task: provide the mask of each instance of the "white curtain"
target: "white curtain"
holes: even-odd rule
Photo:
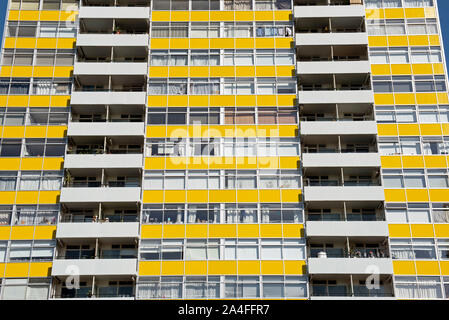
[[[159,283],[152,283],[150,284],[141,284],[138,286],[137,297],[140,299],[148,299],[159,298],[160,296]]]
[[[57,177],[43,177],[42,180],[41,190],[60,190],[62,182],[61,178]]]
[[[36,213],[36,209],[34,208],[18,208],[17,211],[16,215],[16,220],[15,224],[20,225],[32,225],[34,224],[34,220]]]
[[[207,283],[205,282],[199,282],[197,283],[186,283],[185,287],[186,291],[186,295],[185,297],[186,299],[193,298],[202,298],[206,297],[207,287]]]
[[[161,283],[160,296],[162,298],[170,298],[168,299],[181,298],[182,296],[182,284],[180,283]]]

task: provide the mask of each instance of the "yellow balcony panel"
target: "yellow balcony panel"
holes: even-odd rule
[[[251,49],[255,47],[255,40],[252,38],[235,38],[235,48],[238,49]]]
[[[449,198],[449,189],[429,189],[429,194],[431,203],[432,202],[447,202]]]
[[[78,14],[78,11],[66,10],[68,11],[61,11],[60,14],[60,21],[68,21],[75,22],[77,18]]]
[[[166,137],[167,133],[167,127],[165,126],[148,126],[146,135],[148,138],[155,137]]]
[[[150,48],[153,49],[169,49],[170,47],[170,39],[164,38],[152,38],[150,41]]]
[[[259,189],[259,201],[263,203],[276,202],[280,202],[281,198],[281,190],[265,190],[261,189],[260,191]]]
[[[154,21],[161,22],[161,21],[165,22],[169,22],[170,20],[170,11],[152,11],[152,18],[151,16],[152,21]]]
[[[22,158],[21,164],[20,165],[20,169],[23,170],[42,170],[43,164],[43,158]]]
[[[237,235],[236,225],[235,224],[231,224],[223,225],[225,224],[215,225],[210,225],[212,224],[208,225],[209,231],[209,238],[235,238]]]
[[[186,190],[166,190],[165,193],[165,202],[168,203],[173,203],[186,202]]]
[[[190,67],[190,68],[189,72],[191,77],[209,77],[210,73],[209,72],[209,67],[206,67],[197,66],[193,67]],[[208,96],[204,96],[205,99],[206,97],[206,104],[203,106],[208,106]],[[189,100],[189,105],[192,105],[190,101]],[[199,97],[201,96],[196,96]],[[204,105],[199,105],[202,106]]]
[[[182,261],[162,261],[161,272],[162,275],[183,275],[184,273],[184,262]]]
[[[411,75],[412,73],[412,69],[410,64],[391,64],[391,74],[394,75]]]
[[[152,77],[168,77],[168,67],[166,66],[151,66],[149,69],[149,76]]]
[[[440,264],[440,270],[442,275],[447,276],[449,275],[449,261],[441,261],[439,262]]]
[[[293,47],[294,47],[294,43],[293,38],[276,38],[274,39],[275,43],[275,48],[280,49],[289,49]],[[257,39],[256,41],[256,46],[257,44]]]
[[[234,157],[212,157],[211,160],[214,160],[209,162],[209,169],[235,169],[236,167],[236,162]]]
[[[227,203],[232,202],[236,202],[237,198],[237,194],[236,190],[209,190],[209,196],[210,202],[218,203],[221,202]]]
[[[427,189],[407,189],[406,192],[407,201],[410,202],[427,202],[429,201],[429,197]]]
[[[60,95],[62,96],[51,96],[51,107],[68,107],[70,104],[70,96],[66,96]]]
[[[425,13],[425,17],[428,18],[436,18],[436,13],[435,8],[431,7],[427,7],[425,8],[424,9]]]
[[[51,262],[33,262],[35,263],[30,263],[30,266],[29,277],[47,277],[51,276],[51,272],[52,264]]]
[[[72,77],[73,75],[73,67],[67,67],[59,66],[55,66],[54,71],[54,77]]]
[[[161,261],[140,261],[139,264],[139,275],[142,276],[159,276],[161,273]]]
[[[304,226],[301,224],[283,224],[282,228],[283,230],[283,237],[286,238],[297,238],[304,237]]]
[[[388,41],[386,36],[369,36],[368,38],[368,42],[370,47],[381,47],[388,46]]]
[[[298,168],[297,163],[296,157],[258,157],[258,168],[263,169],[293,168]],[[286,158],[288,159],[283,159]]]
[[[193,224],[191,225],[186,225],[186,238],[207,238],[208,236],[208,228],[207,224]],[[206,223],[203,221],[194,221],[200,223]]]
[[[298,136],[298,134],[299,130],[297,125],[280,125],[278,131],[279,129],[279,137],[294,137]],[[275,132],[276,131],[270,130],[268,133],[271,135],[269,136],[274,136]],[[259,128],[261,127],[260,125]]]
[[[407,36],[388,36],[388,44],[390,47],[399,46],[406,46],[408,45],[408,41]]]
[[[297,189],[287,190],[289,189],[281,189],[281,197],[283,202],[294,202],[301,201],[302,197],[301,196],[301,190]]]
[[[208,98],[210,98],[210,106],[219,107],[225,107],[229,106],[229,107],[237,105],[236,104],[236,96],[232,95],[212,95]]]
[[[296,76],[295,68],[292,66],[277,66],[276,69],[276,76],[281,77],[292,77]]]
[[[255,126],[251,125],[238,125],[236,126],[235,135],[237,137],[253,137],[257,136],[257,131]]]
[[[436,46],[440,45],[440,40],[438,35],[429,35],[429,44],[432,46]]]
[[[33,67],[29,66],[13,66],[11,76],[14,77],[31,77],[33,73]]]
[[[21,159],[19,158],[0,158],[0,170],[18,170],[20,169],[20,165]]]
[[[3,138],[23,138],[24,136],[25,127],[23,126],[6,126],[4,127],[3,128]]]
[[[449,103],[449,98],[447,93],[437,93],[437,100],[439,104],[445,104]]]
[[[250,21],[254,20],[254,11],[235,11],[235,21]]]
[[[2,66],[0,72],[1,77],[9,77],[11,76],[12,68],[11,66]]]
[[[152,169],[155,170],[161,170],[165,169],[165,157],[148,157],[150,158],[145,158],[145,169],[148,170]]]
[[[375,104],[378,105],[390,105],[394,104],[394,95],[392,94],[374,94]]]
[[[56,235],[56,227],[55,225],[51,225],[45,226],[40,225],[35,227],[34,239],[40,240],[55,239]]]
[[[214,21],[218,22],[225,21],[234,21],[234,11],[210,11],[210,21]]]
[[[275,77],[276,75],[276,67],[272,66],[257,66],[256,69],[256,76],[261,77]]]
[[[5,38],[4,47],[5,48],[15,48],[16,38]]]
[[[424,156],[425,166],[427,168],[447,168],[448,166],[445,156]]]
[[[273,11],[255,11],[255,20],[258,21],[272,21],[274,20],[274,16]]]
[[[438,261],[415,261],[416,265],[417,276],[418,275],[440,275],[440,271]]]
[[[381,136],[396,136],[398,135],[398,131],[397,124],[379,124],[377,125],[378,131],[378,135]]]
[[[306,265],[305,261],[292,261],[284,260],[284,264],[285,274],[288,275],[301,275],[306,274]]]
[[[252,95],[237,95],[236,98],[236,102],[235,104],[240,107],[251,106],[255,106],[256,104],[256,96]]]
[[[399,189],[386,189],[384,190],[385,196],[385,200],[388,202],[402,202],[406,201],[405,190]]]
[[[239,238],[258,238],[260,234],[259,231],[259,225],[257,224],[238,224],[237,227],[237,234]]]
[[[185,274],[188,275],[206,275],[207,273],[207,261],[185,261]]]
[[[258,168],[258,164],[257,157],[236,157],[236,161],[237,169],[256,169]],[[249,194],[247,195],[251,197],[251,195]]]
[[[274,13],[274,17],[275,21],[288,21],[292,20],[292,11],[290,10],[275,10]]]
[[[365,9],[366,19],[381,19],[385,18],[384,10],[382,9]]]
[[[27,262],[23,263],[7,263],[6,266],[5,277],[8,278],[26,278],[28,277],[29,269],[29,265],[31,265]]]
[[[275,48],[275,42],[274,38],[256,38],[255,43],[255,47],[258,49],[270,49]]]
[[[393,238],[399,238],[410,237],[411,235],[410,230],[410,226],[407,224],[389,224],[388,229],[389,227],[389,236]]]
[[[65,126],[48,126],[47,131],[47,137],[50,138],[62,138],[66,136],[67,131],[67,127]]]
[[[13,226],[11,229],[11,240],[32,240],[34,235],[34,226]]]
[[[167,136],[168,137],[172,138],[177,137],[188,137],[189,132],[187,126],[167,126],[166,132]]]
[[[433,65],[428,63],[426,64],[412,64],[412,66],[413,74],[418,75],[432,75],[433,73]]]
[[[170,13],[170,17],[172,22],[188,22],[190,18],[189,11],[171,11]],[[166,21],[168,21],[167,19]]]
[[[235,67],[233,66],[211,66],[210,69],[210,76],[213,77],[235,77]]]
[[[141,238],[144,239],[155,239],[162,238],[162,225],[156,224],[154,225],[142,225],[141,230]]]
[[[278,106],[295,106],[297,105],[297,101],[296,95],[278,95],[277,98],[278,102]]]
[[[257,202],[258,200],[258,190],[237,190],[237,202]]]
[[[400,105],[406,105],[415,104],[415,95],[412,93],[395,93],[394,96],[395,104]]]
[[[411,224],[411,231],[412,237],[417,238],[433,238],[434,236],[434,232],[433,225],[429,224]]]
[[[425,17],[425,13],[424,8],[405,8],[405,14],[406,18],[423,18]]]
[[[437,104],[437,97],[435,93],[416,93],[416,99],[418,104]]]
[[[41,11],[40,12],[40,20],[45,21],[59,21],[61,11],[49,10],[43,10]]]
[[[385,11],[385,18],[388,19],[399,19],[404,18],[404,13],[403,8],[386,8]]]
[[[36,38],[17,38],[15,44],[15,46],[16,48],[31,49],[35,48],[36,44]]]
[[[46,157],[44,158],[43,169],[46,170],[62,170],[63,168],[64,158],[50,157]]]
[[[60,191],[40,191],[39,196],[39,204],[54,204],[59,203],[60,193]]]
[[[232,38],[211,38],[210,41],[210,48],[213,49],[234,49],[234,39]]]
[[[183,224],[166,224],[164,225],[163,226],[163,238],[184,238],[185,236],[185,225]]]
[[[284,274],[283,261],[261,261],[261,267],[262,275],[280,275]]]
[[[38,203],[39,193],[38,191],[19,191],[18,193],[17,191],[16,202],[18,204],[36,204]]]
[[[412,261],[395,261],[394,259],[393,264],[393,271],[395,275],[414,275],[416,274],[415,263]]]
[[[50,106],[50,96],[46,96],[34,95],[32,96],[30,96],[29,102],[29,106],[32,107],[46,107]]]
[[[14,204],[15,202],[15,192],[11,191],[0,191],[0,204]]]
[[[411,35],[413,36],[408,36],[409,44],[411,46],[424,46],[429,45],[429,39],[427,35]]]
[[[237,261],[207,261],[208,265],[208,274],[211,275],[236,275],[237,273]]]
[[[434,135],[438,136],[442,135],[442,129],[440,124],[421,124],[420,127],[421,131],[421,135],[430,136],[430,135]]]
[[[35,21],[39,20],[39,11],[37,10],[21,10],[19,16],[19,20],[24,21]]]
[[[198,38],[190,38],[190,48],[193,49],[208,49],[210,45],[210,43],[209,39],[205,38],[206,39]]]
[[[402,164],[401,157],[399,156],[381,156],[381,164],[382,168],[402,168]]]
[[[11,231],[11,227],[9,226],[0,226],[0,240],[9,240],[10,238]]]
[[[184,170],[188,167],[187,166],[188,159],[184,157],[168,157],[167,159],[166,157],[165,168],[168,169],[173,169]]]
[[[19,16],[20,12],[19,10],[9,10],[8,20],[12,20],[11,21],[15,20],[19,20]]]
[[[209,106],[209,96],[205,95],[199,95],[195,96],[189,96],[189,106],[198,107],[205,107]],[[191,71],[194,69],[191,69],[190,73],[195,75],[196,76],[201,76],[199,72],[202,70],[206,72],[209,74],[208,67],[195,67],[195,71]],[[204,77],[208,77],[208,74],[207,76]]]
[[[449,124],[442,124],[442,129],[443,135],[449,135]]]
[[[438,238],[449,238],[449,224],[434,224],[434,228],[435,236]]]
[[[28,106],[29,96],[21,95],[13,95],[8,97],[7,106],[10,107],[21,107]]]
[[[404,168],[424,168],[424,161],[422,156],[402,156],[402,163]]]
[[[237,77],[254,77],[255,75],[255,73],[256,67],[250,66],[236,66],[236,68],[235,73]],[[239,95],[238,94],[237,99],[241,96]],[[237,103],[237,105],[238,105],[240,106],[241,105]]]
[[[27,126],[26,128],[25,137],[28,138],[42,138],[46,137],[47,129],[47,127],[45,126]]]
[[[415,136],[420,135],[419,126],[418,124],[398,124],[398,131],[400,136]]]
[[[0,263],[0,274],[3,276],[5,272],[5,270],[6,264],[4,263]]]
[[[240,275],[257,275],[261,273],[260,265],[260,261],[237,261],[237,267],[239,276]]]
[[[188,77],[189,75],[189,68],[185,66],[173,66],[169,67],[169,77],[174,77],[172,78],[179,77]],[[173,96],[169,96],[169,107],[170,105],[170,98]],[[186,99],[183,101],[187,101]]]
[[[193,21],[203,21],[205,22],[210,20],[210,12],[208,11],[191,11],[190,14],[190,20]]]
[[[75,47],[76,39],[68,38],[59,38],[57,42],[57,48],[60,49],[74,49]]]
[[[41,49],[56,49],[57,47],[58,39],[56,38],[39,38],[37,39],[36,48]],[[37,68],[36,66],[35,69]]]
[[[390,64],[372,64],[371,67],[371,73],[376,76],[377,75],[389,75],[392,73],[391,69]]]
[[[260,227],[260,235],[261,237],[270,238],[270,237],[275,238],[281,238],[282,236],[282,225],[280,224],[261,224]]]

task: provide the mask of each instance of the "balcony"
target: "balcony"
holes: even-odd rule
[[[376,121],[323,121],[315,122],[301,122],[300,131],[302,135],[377,135],[377,125]]]
[[[308,258],[308,273],[311,274],[343,275],[347,274],[368,275],[375,273],[382,274],[393,274],[393,266],[391,258]]]
[[[62,239],[75,239],[98,238],[138,238],[139,234],[139,222],[123,222],[85,223],[76,223],[59,223],[55,238]]]
[[[136,87],[136,91],[127,90],[119,91],[76,91],[72,92],[71,99],[71,104],[76,105],[146,105],[146,91],[142,91],[145,89]]]
[[[137,47],[135,46],[144,47],[149,47],[149,36],[147,33],[141,34],[113,34],[89,33],[84,34],[78,34],[77,39],[76,45],[79,47],[86,46],[96,46],[119,47]]]
[[[368,37],[366,32],[352,32],[330,33],[317,33],[312,32],[308,33],[297,33],[295,43],[296,47],[302,46],[325,45],[368,45]]]
[[[66,154],[64,162],[64,167],[73,169],[78,168],[141,168],[143,165],[143,154]]]
[[[334,168],[349,167],[357,167],[361,168],[366,167],[380,167],[381,165],[380,157],[378,153],[302,153],[302,161],[303,167],[315,168],[322,167]]]
[[[343,74],[354,73],[355,69],[359,73],[365,73],[367,74],[371,72],[371,67],[369,61],[298,61],[297,64],[297,74]]]
[[[67,135],[70,136],[88,137],[99,136],[105,137],[106,136],[143,136],[145,132],[145,126],[144,122],[97,122],[93,123],[85,122],[69,122],[68,126]]]
[[[306,226],[306,233],[308,237],[388,237],[388,224],[384,221],[307,221]]]
[[[82,62],[76,62],[74,66],[74,74],[77,75],[140,75],[144,76],[148,74],[147,62]]]
[[[52,276],[66,277],[72,275],[69,271],[76,267],[79,271],[79,275],[84,276],[97,276],[106,275],[110,276],[115,275],[137,275],[137,259],[54,259],[52,267]]]
[[[298,94],[298,102],[301,104],[320,104],[324,102],[329,103],[343,104],[346,103],[374,103],[374,95],[372,90],[368,88],[361,90],[329,90],[313,89],[305,91],[300,91]]]
[[[110,202],[108,203],[121,202],[140,202],[141,198],[141,187],[107,187],[94,186],[90,187],[65,187],[61,189],[60,203],[78,203],[83,202],[87,203]]]
[[[304,200],[307,201],[376,201],[385,201],[384,188],[380,186],[305,186],[304,189]]]
[[[300,3],[294,7],[294,19],[303,18],[317,18],[338,17],[342,18],[349,17],[363,17],[365,14],[364,5],[322,5],[318,4],[313,6],[306,5],[302,5]]]
[[[79,12],[79,18],[81,19],[85,18],[108,19],[116,18],[125,19],[150,19],[150,10],[149,5],[146,7],[117,7],[97,6],[93,5],[91,6],[81,6]]]

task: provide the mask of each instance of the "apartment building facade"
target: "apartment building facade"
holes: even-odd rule
[[[449,105],[445,62],[436,0],[9,0],[2,50],[0,77],[0,299],[445,299],[449,297]]]

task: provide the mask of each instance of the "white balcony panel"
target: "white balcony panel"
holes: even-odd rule
[[[356,168],[377,167],[381,167],[380,157],[378,153],[302,153],[302,163],[304,168],[317,168],[321,167],[326,168],[330,168],[351,167]]]
[[[309,237],[386,237],[389,235],[387,222],[383,221],[308,221],[306,224],[306,235]]]
[[[364,6],[360,5],[347,5],[323,6],[317,5],[319,6],[294,6],[294,18],[315,18],[338,17],[364,17],[365,13]]]
[[[73,270],[79,271],[79,275],[91,276],[96,275],[136,275],[137,271],[137,259],[74,259],[62,260],[54,259],[52,267],[52,276],[68,276],[73,275]]]
[[[384,201],[385,199],[384,191],[383,187],[379,186],[355,186],[335,187],[323,186],[325,187],[315,186],[305,186],[304,189],[304,201],[319,201],[323,202],[328,201]]]
[[[371,274],[375,273],[382,274],[393,274],[393,269],[392,260],[388,258],[308,258],[308,274],[345,274],[343,275],[351,274]]]
[[[71,99],[71,104],[74,105],[139,105],[146,105],[146,92],[79,92],[72,92]]]
[[[139,202],[141,198],[141,188],[135,187],[130,187],[98,188],[80,188],[77,187],[73,188],[62,188],[60,198],[60,202],[71,203],[87,203],[110,202]]]
[[[368,45],[368,37],[366,32],[355,32],[351,33],[296,33],[296,46],[301,46],[324,45]]]
[[[298,100],[300,104],[312,104],[335,103],[374,103],[374,95],[372,90],[321,90],[317,91],[299,91],[298,96]]]
[[[76,62],[74,66],[74,75],[147,75],[148,71],[147,63],[124,62],[120,63],[91,62]]]
[[[78,46],[120,46],[133,46],[131,47],[141,46],[148,47],[149,43],[149,34],[78,34],[76,44]]]
[[[297,74],[355,74],[353,73],[362,74],[367,74],[371,72],[371,67],[369,61],[301,61],[297,63]],[[76,71],[76,65],[75,68]]]
[[[59,223],[56,234],[56,238],[70,239],[101,238],[137,238],[139,234],[139,222],[107,222],[105,223]]]
[[[68,136],[143,136],[145,131],[144,130],[145,126],[143,122],[69,122],[67,133]]]
[[[377,123],[374,121],[303,121],[300,125],[300,129],[301,135],[377,135]]]
[[[143,154],[75,154],[66,154],[64,161],[64,167],[73,169],[78,168],[122,168],[142,168],[143,164]]]
[[[79,18],[109,18],[132,19],[149,19],[150,15],[150,9],[147,7],[107,7],[103,6],[99,7],[93,6],[81,6],[79,12]]]

